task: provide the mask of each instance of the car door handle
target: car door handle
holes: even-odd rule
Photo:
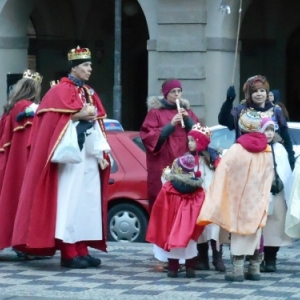
[[[115,182],[115,180],[111,178],[109,180],[109,185],[116,183]]]

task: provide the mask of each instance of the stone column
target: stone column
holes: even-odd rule
[[[28,46],[29,40],[26,35],[27,31],[27,26],[29,22],[29,17],[34,5],[34,0],[24,0],[20,1],[16,0],[2,0],[0,3],[0,62],[1,60],[0,69],[0,105],[3,106],[6,102],[7,97],[6,92],[7,87],[6,84],[6,76],[10,73],[22,73],[27,68],[28,62]]]

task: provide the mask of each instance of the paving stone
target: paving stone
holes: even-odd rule
[[[184,271],[180,272],[178,278],[168,278],[167,273],[163,273],[163,264],[155,260],[153,256],[152,245],[148,244],[109,243],[107,254],[91,249],[91,255],[102,258],[102,265],[98,268],[91,268],[79,270],[60,268],[60,258],[58,253],[51,259],[27,261],[17,258],[14,252],[9,249],[0,252],[0,300],[55,300],[59,299],[86,300],[102,299],[115,300],[125,299],[143,300],[152,299],[173,300],[186,299],[190,300],[209,299],[277,300],[294,299],[300,299],[300,256],[299,252],[300,240],[296,240],[291,247],[281,248],[278,254],[278,271],[274,273],[263,273],[261,281],[246,281],[239,283],[232,283],[224,281],[224,273],[216,272],[213,268],[208,271],[196,271],[196,278],[187,279]],[[224,258],[226,266],[229,270],[231,265],[228,247],[224,247]]]

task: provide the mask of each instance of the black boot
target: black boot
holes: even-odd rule
[[[220,250],[218,251],[213,248],[213,242],[216,243],[215,241],[211,241],[212,246],[213,250],[213,261],[212,263],[215,268],[216,271],[225,272],[226,270],[226,268],[223,261],[222,254],[223,254],[222,249],[222,245],[220,245]]]
[[[167,276],[171,278],[175,278],[178,277],[179,261],[178,259],[168,259],[168,271]]]
[[[192,258],[190,259],[186,259],[186,277],[188,278],[192,278],[196,277],[195,271],[196,263],[196,258]]]
[[[265,262],[264,268],[264,272],[276,272],[277,268],[276,269],[276,264],[277,252],[279,251],[279,247],[275,247],[265,246],[264,249],[264,264]]]
[[[196,270],[208,270],[210,269],[209,262],[209,258],[208,254],[209,246],[208,242],[205,243],[197,244],[198,255],[196,258]]]

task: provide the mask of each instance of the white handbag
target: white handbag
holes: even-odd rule
[[[86,150],[88,154],[94,156],[98,158],[103,158],[103,152],[107,153],[110,152],[110,147],[105,137],[104,136],[102,131],[98,123],[99,122],[95,122],[94,126],[90,129],[87,131],[87,135],[85,143]]]
[[[82,155],[79,148],[76,128],[77,122],[73,122],[70,119],[67,129],[64,134],[58,145],[54,151],[52,158],[51,157],[51,162],[55,163],[74,164],[81,163],[82,161]]]

